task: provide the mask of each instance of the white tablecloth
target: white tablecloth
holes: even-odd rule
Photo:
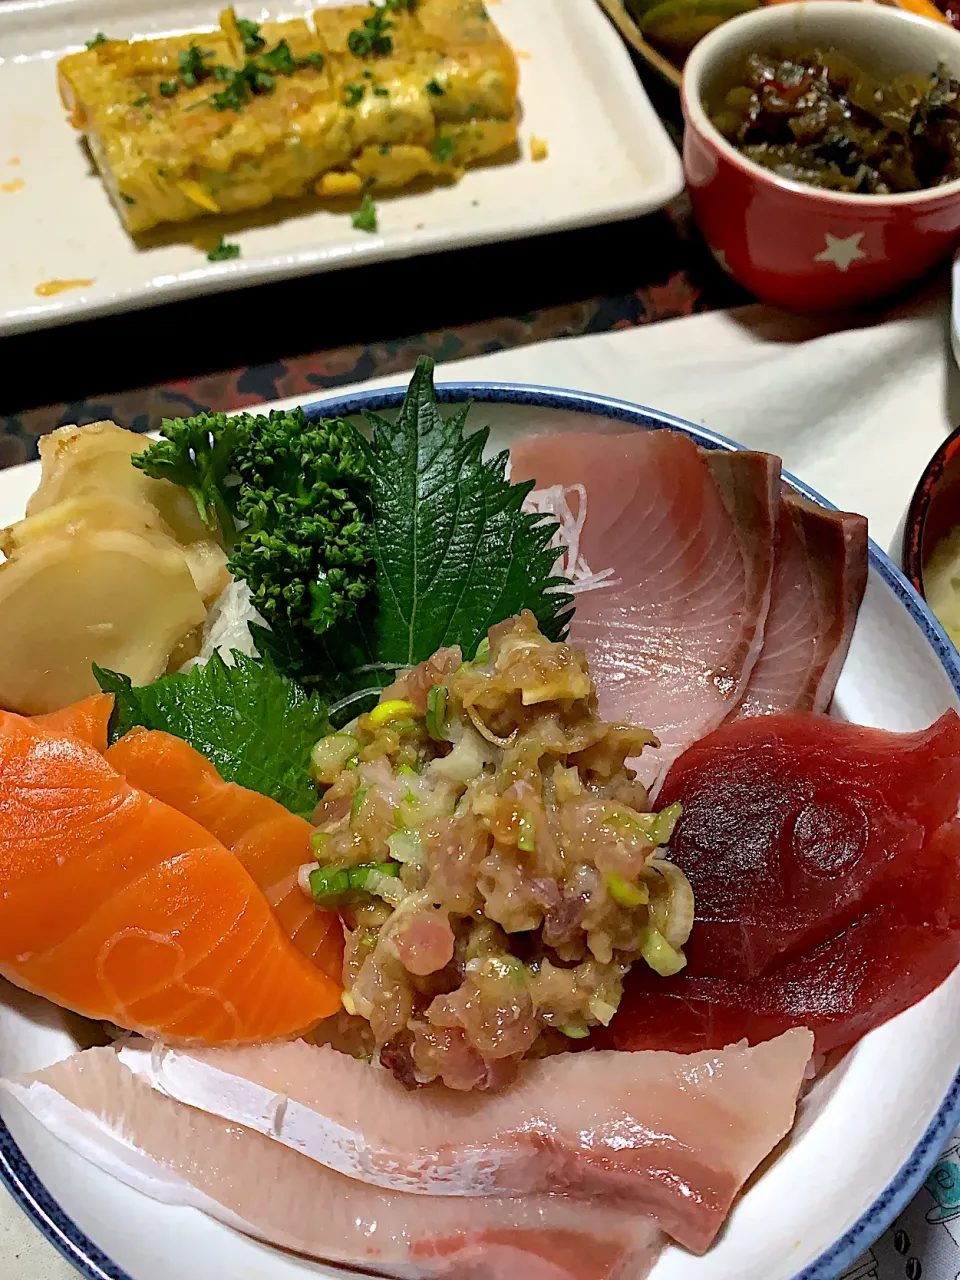
[[[780,454],[785,466],[839,506],[867,514],[874,539],[899,559],[903,513],[926,461],[960,418],[960,377],[949,356],[947,299],[938,289],[922,300],[866,327],[860,321],[838,331],[835,323],[796,318],[758,306],[677,320],[616,333],[556,341],[443,365],[438,380],[517,381],[579,389],[633,401],[675,413],[748,445]],[[930,1181],[937,1194],[924,1189],[902,1219],[846,1277],[855,1280],[960,1280],[960,1139],[955,1138]],[[77,1274],[42,1239],[9,1199],[0,1195],[0,1278],[12,1280],[69,1280]],[[362,385],[392,385],[401,380],[391,377]]]

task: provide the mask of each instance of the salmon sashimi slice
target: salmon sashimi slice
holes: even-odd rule
[[[511,449],[512,480],[534,479],[537,488],[526,501],[530,509],[577,514],[561,521],[561,538],[566,531],[566,569],[572,574],[578,600],[568,640],[585,651],[598,692],[600,712],[605,719],[646,725],[660,737],[661,751],[645,752],[637,771],[644,782],[655,781],[685,746],[715,728],[739,701],[760,650],[772,583],[776,490],[770,483],[768,465],[746,467],[734,477],[731,465],[724,460],[730,482],[722,495],[708,461],[688,438],[667,430],[640,430],[625,434],[556,433],[520,440]]]
[[[444,1089],[410,1092],[387,1070],[305,1042],[231,1050],[176,1050],[134,1041],[120,1050],[121,1061],[170,1097],[264,1132],[344,1175],[392,1190],[435,1196],[484,1196],[556,1193],[619,1205],[656,1219],[661,1230],[697,1253],[708,1247],[747,1177],[792,1126],[797,1096],[814,1043],[811,1033],[799,1029],[750,1050],[743,1045],[691,1056],[665,1052],[635,1055],[604,1051],[560,1055],[521,1065],[516,1081],[498,1093],[474,1095]]]
[[[109,720],[113,710],[114,695],[105,693],[91,695],[60,710],[32,717],[33,723],[54,734],[75,738],[92,746],[101,753],[107,750]]]
[[[14,983],[84,1015],[147,1034],[206,1044],[252,1042],[293,1035],[312,1027],[339,1007],[339,986],[313,967],[290,943],[254,881],[232,853],[196,822],[129,785],[94,748],[73,738],[53,736],[21,716],[0,712],[0,972]]]
[[[281,925],[298,949],[340,985],[344,936],[336,913],[318,910],[298,886],[299,866],[316,860],[310,848],[311,824],[270,798],[222,779],[211,762],[186,742],[165,732],[134,728],[106,751],[106,759],[129,783],[198,822],[234,853],[265,895]]]
[[[699,1050],[744,1037],[753,1042],[800,1024],[814,1030],[819,1052],[847,1045],[931,992],[960,960],[960,823],[955,818],[960,800],[960,716],[951,709],[926,731],[898,734],[805,714],[770,715],[731,721],[688,750],[674,765],[662,789],[662,803],[681,803],[683,811],[670,841],[672,861],[686,873],[694,892],[696,916],[682,973],[651,981],[635,966],[610,1029],[617,1048]]]
[[[825,509],[787,490],[781,503],[773,593],[765,630],[763,648],[751,674],[744,697],[732,715],[736,718],[787,711],[827,711],[847,654],[867,582],[868,566],[867,520],[859,515]]]
[[[122,1065],[112,1049],[90,1049],[18,1081],[3,1081],[3,1087],[57,1136],[94,1163],[139,1190],[164,1202],[197,1207],[235,1228],[279,1246],[329,1262],[352,1265],[405,1280],[627,1280],[643,1280],[655,1260],[663,1240],[651,1220],[603,1205],[577,1204],[556,1196],[476,1200],[424,1198],[387,1192],[347,1178],[261,1134],[181,1104],[153,1090]]]

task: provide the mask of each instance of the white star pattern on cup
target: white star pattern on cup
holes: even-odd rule
[[[865,232],[855,233],[845,238],[838,238],[827,232],[825,236],[826,247],[813,258],[815,262],[831,263],[844,273],[853,262],[868,257],[859,246]]]

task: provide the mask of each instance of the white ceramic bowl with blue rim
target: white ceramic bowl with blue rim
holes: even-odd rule
[[[925,1000],[872,1033],[817,1081],[801,1105],[795,1130],[740,1199],[714,1248],[701,1259],[669,1247],[655,1269],[654,1280],[823,1280],[846,1270],[917,1193],[960,1117],[960,977],[958,971]],[[193,1210],[155,1203],[113,1180],[72,1153],[5,1097],[0,1102],[0,1177],[43,1233],[89,1280],[300,1280],[307,1276],[345,1274],[253,1242]],[[927,608],[886,555],[871,543],[868,586],[851,649],[837,689],[836,712],[853,721],[903,731],[925,727],[949,706],[960,707],[960,666],[956,652]],[[491,447],[505,448],[522,433],[570,429],[607,432],[632,428],[677,429],[709,449],[737,449],[734,443],[681,420],[624,402],[555,389],[506,384],[448,384],[438,389],[443,402],[477,401],[471,421],[492,427]],[[0,985],[0,1075],[42,1068],[74,1051],[81,1023],[43,1001]],[[309,406],[310,415],[349,416],[364,410],[388,411],[400,405],[402,388],[335,397]],[[0,526],[18,518],[37,481],[37,463],[0,474]],[[830,505],[800,482],[787,477],[803,495]]]

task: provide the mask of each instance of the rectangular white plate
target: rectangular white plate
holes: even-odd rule
[[[493,0],[492,13],[503,34],[521,57],[521,158],[468,171],[461,183],[379,201],[379,233],[355,231],[347,214],[306,202],[274,206],[243,217],[206,218],[185,226],[158,229],[136,244],[124,231],[74,129],[67,122],[56,88],[56,60],[101,30],[117,39],[214,27],[219,0],[178,0],[157,6],[144,0],[0,0],[0,297],[0,335],[292,276],[625,218],[660,208],[683,188],[680,161],[615,32],[593,0]],[[242,248],[241,258],[213,265],[193,242],[198,236],[222,233]],[[330,1],[284,0],[266,10],[238,1],[241,16],[288,18]],[[34,292],[45,281],[91,279],[94,283],[46,298]],[[531,135],[547,140],[550,157],[536,164],[528,158]]]

